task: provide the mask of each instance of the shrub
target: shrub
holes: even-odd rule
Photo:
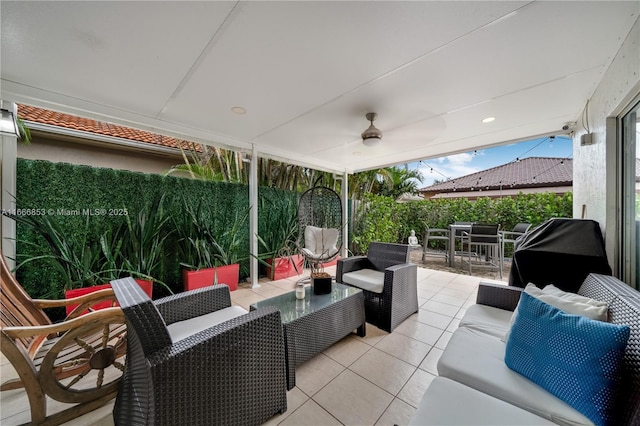
[[[405,203],[397,203],[391,198],[374,195],[367,195],[356,209],[351,234],[351,251],[355,254],[365,254],[371,242],[376,241],[399,243],[406,243],[411,229],[415,230],[420,242],[424,237],[425,225],[434,228],[445,228],[456,221],[499,223],[502,230],[511,230],[518,222],[526,222],[536,226],[551,218],[558,217],[572,217],[572,192],[559,196],[552,193],[521,194],[513,198],[491,199],[485,196],[473,202],[465,198],[428,200]]]

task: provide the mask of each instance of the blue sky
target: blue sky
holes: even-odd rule
[[[434,180],[446,180],[446,177],[455,178],[509,163],[519,158],[538,157],[572,158],[572,140],[565,136],[557,136],[553,138],[542,138],[485,149],[457,154],[434,159],[425,160],[408,164],[410,170],[418,169],[424,177],[424,181],[418,187],[424,187],[433,184]]]

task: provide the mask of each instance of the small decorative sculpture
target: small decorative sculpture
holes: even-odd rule
[[[408,238],[408,243],[411,248],[415,248],[420,247],[420,245],[413,229],[410,231],[410,235]]]

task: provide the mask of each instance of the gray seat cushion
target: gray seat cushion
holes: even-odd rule
[[[233,305],[229,307],[212,312],[208,314],[196,317],[186,320],[173,323],[167,326],[167,330],[173,343],[188,337],[213,326],[245,314],[248,313],[243,307]]]
[[[485,305],[476,304],[469,307],[459,324],[459,327],[464,327],[471,328],[502,339],[509,329],[513,312]]]
[[[454,381],[443,377],[437,377],[432,382],[425,393],[419,405],[416,413],[408,425],[422,426],[439,425],[485,425],[489,426],[544,425],[552,425],[553,423],[529,412]]]
[[[362,269],[343,274],[342,279],[344,283],[375,293],[382,293],[384,286],[384,272],[382,272],[370,269]]]
[[[569,425],[589,425],[593,424],[588,418],[561,400],[518,373],[510,369],[504,362],[506,345],[497,337],[466,327],[460,327],[454,333],[449,342],[438,363],[438,371],[439,375],[456,381],[554,422],[558,424]]]

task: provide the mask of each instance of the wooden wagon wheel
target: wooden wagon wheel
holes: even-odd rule
[[[46,394],[59,401],[70,403],[78,403],[93,400],[116,391],[124,370],[124,357],[126,353],[126,327],[122,315],[115,315],[102,321],[86,323],[63,334],[48,351],[43,360],[40,369],[40,379],[41,385]]]

